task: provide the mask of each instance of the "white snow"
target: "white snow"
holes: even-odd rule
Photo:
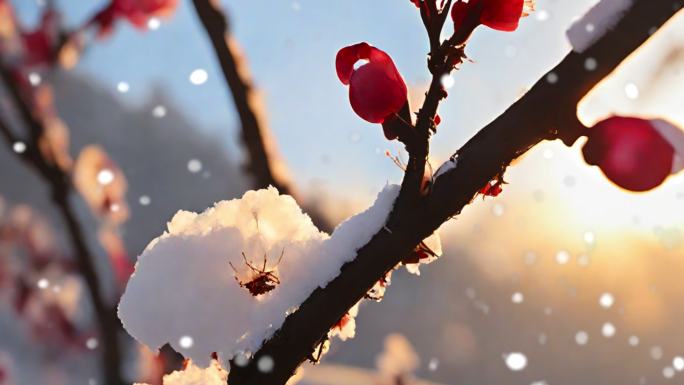
[[[610,293],[604,293],[600,296],[599,301],[599,303],[601,307],[606,308],[606,309],[612,307],[614,303],[614,296]]]
[[[527,357],[523,353],[517,352],[513,352],[504,356],[504,360],[509,369],[513,371],[520,371],[524,369],[527,365]]]
[[[601,0],[567,30],[566,34],[575,52],[582,53],[599,40],[603,35],[616,26],[619,21],[622,17],[633,4],[633,0]]]
[[[226,385],[228,373],[216,360],[212,360],[210,364],[207,368],[202,368],[189,361],[184,369],[179,371],[175,371],[163,377],[163,385]],[[133,385],[148,385],[139,383]]]
[[[452,157],[441,165],[436,171],[434,174],[433,178],[436,180],[438,178],[443,174],[453,169],[457,166],[458,161],[458,157]]]
[[[616,332],[616,328],[615,327],[612,323],[608,322],[607,322],[605,323],[604,323],[601,330],[602,330],[602,335],[607,338],[610,338],[614,336]]]
[[[186,357],[203,366],[209,363],[211,353],[216,352],[223,361],[240,352],[253,352],[281,326],[287,314],[296,309],[316,287],[323,287],[339,274],[341,266],[355,257],[357,249],[367,243],[374,234],[382,228],[398,194],[399,186],[387,185],[370,208],[348,219],[337,227],[331,236],[318,230],[290,196],[279,195],[275,188],[247,192],[241,199],[220,202],[200,214],[180,210],[168,224],[168,230],[149,244],[140,256],[119,306],[119,315],[127,331],[140,342],[155,350],[167,342]],[[238,278],[244,283],[250,281],[253,276],[242,257],[242,251],[256,268],[261,269],[267,255],[266,270],[272,270],[281,282],[270,292],[254,298],[246,288],[239,286],[229,262],[238,270]],[[353,336],[353,322],[349,322],[351,330],[344,330],[341,337]],[[182,337],[192,338],[192,345],[179,344]],[[281,252],[284,258],[277,263]]]

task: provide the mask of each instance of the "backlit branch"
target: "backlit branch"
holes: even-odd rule
[[[551,72],[559,79],[556,83],[546,82],[546,75],[523,97],[466,143],[453,157],[454,166],[437,178],[431,192],[422,200],[397,201],[384,229],[375,234],[367,244],[358,250],[356,258],[342,267],[340,275],[323,288],[316,289],[297,311],[288,316],[282,327],[267,341],[246,366],[231,365],[229,385],[283,385],[341,317],[366,294],[373,285],[412,251],[419,242],[434,232],[442,223],[461,212],[473,199],[484,185],[504,171],[511,162],[542,141],[560,139],[570,144],[581,135],[581,127],[576,116],[576,104],[593,88],[620,65],[625,59],[648,39],[653,29],[657,29],[675,14],[676,10],[670,0],[635,0],[633,5],[613,30],[607,33],[583,54],[571,53]],[[275,364],[273,370],[267,373],[258,370],[257,363],[264,356],[272,358]],[[591,57],[599,64],[593,72],[585,69],[584,62]],[[429,92],[424,105],[439,104]]]

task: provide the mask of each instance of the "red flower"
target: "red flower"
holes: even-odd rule
[[[407,87],[389,55],[382,51],[364,42],[343,48],[336,55],[336,66],[337,74],[342,83],[349,86],[349,97],[352,108],[361,118],[372,123],[385,123],[394,120],[407,103]],[[396,139],[396,134],[393,130],[385,129],[385,134],[388,139]],[[354,65],[358,62],[363,60],[368,61],[355,69]]]
[[[478,192],[484,196],[497,197],[502,191],[502,187],[503,181],[501,180],[498,180],[494,181],[490,181]]]
[[[23,64],[29,67],[47,65],[51,65],[56,58],[55,49],[58,43],[59,35],[60,22],[58,13],[51,9],[49,9],[42,15],[41,22],[37,29],[29,32],[22,32],[21,35],[23,45],[24,55]]]
[[[681,158],[684,148],[684,132],[662,120],[645,120],[637,118],[623,117],[612,117],[597,124],[589,130],[588,139],[583,148],[583,153],[586,163],[593,165],[597,165],[610,180],[619,186],[628,190],[640,192],[652,189],[660,185],[671,173],[676,172],[680,168]],[[675,149],[679,149],[679,156]]]
[[[96,15],[91,23],[97,24],[100,29],[100,35],[107,35],[111,30],[115,21],[120,18],[124,18],[137,28],[141,29],[145,29],[150,18],[157,17],[167,17],[173,14],[178,4],[178,0],[112,0],[108,6]]]
[[[453,5],[451,12],[455,33],[460,37],[458,43],[461,44],[465,42],[475,28],[479,25],[484,25],[495,30],[511,32],[517,29],[520,18],[526,16],[533,7],[533,0],[470,0],[466,2],[459,0]]]

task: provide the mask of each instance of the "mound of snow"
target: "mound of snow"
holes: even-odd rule
[[[166,232],[151,242],[140,256],[119,306],[119,315],[127,331],[140,342],[155,350],[166,343],[201,366],[209,365],[212,353],[216,352],[223,361],[241,352],[253,352],[281,326],[288,313],[294,310],[318,287],[323,287],[339,274],[341,266],[355,257],[357,250],[382,228],[398,194],[399,186],[389,184],[378,196],[374,204],[365,211],[350,218],[337,227],[331,236],[318,230],[290,196],[280,195],[275,188],[246,192],[242,198],[219,202],[201,214],[179,211],[168,224]],[[255,297],[241,284],[252,280],[263,268],[279,281],[273,290]],[[246,256],[251,268],[241,254]]]

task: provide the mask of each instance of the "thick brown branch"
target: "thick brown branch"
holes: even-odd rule
[[[50,187],[53,201],[57,207],[65,223],[79,271],[84,280],[94,313],[100,334],[100,346],[102,346],[102,366],[104,373],[105,385],[124,385],[121,370],[121,353],[118,340],[118,332],[121,328],[114,307],[106,302],[96,270],[94,257],[90,252],[84,237],[85,233],[77,220],[76,210],[70,203],[68,199],[72,189],[69,175],[58,167],[44,158],[38,148],[38,141],[44,130],[41,122],[34,117],[30,108],[22,96],[14,80],[10,71],[3,67],[0,71],[5,87],[12,99],[14,107],[18,109],[20,117],[29,130],[29,142],[25,151],[20,157],[25,163],[35,170]],[[4,120],[0,122],[1,131],[9,131],[9,127]],[[7,140],[9,150],[12,151],[12,144]]]
[[[472,200],[483,185],[505,169],[510,162],[543,140],[565,137],[568,142],[579,135],[575,108],[579,100],[642,44],[646,41],[652,28],[661,26],[676,12],[669,0],[636,0],[633,6],[614,30],[606,34],[584,55],[571,53],[553,71],[559,80],[556,84],[540,80],[532,90],[502,115],[483,129],[458,151],[457,166],[439,177],[430,196],[416,205],[403,205],[397,202],[388,221],[389,232],[383,229],[358,251],[355,260],[344,265],[340,274],[324,288],[317,288],[297,311],[290,315],[277,333],[262,346],[250,363],[244,367],[232,366],[229,379],[230,385],[283,385],[337,321],[389,270],[395,266],[424,238],[430,234],[449,218],[457,214]],[[262,356],[270,356],[276,363],[271,373],[260,373],[256,364]],[[598,68],[593,71],[584,70],[584,62],[589,56],[598,61]]]
[[[231,34],[229,22],[218,1],[214,0],[193,0],[193,4],[210,40],[226,82],[231,92],[235,108],[241,124],[241,137],[248,154],[248,163],[246,168],[253,178],[255,188],[264,188],[271,185],[277,188],[280,193],[290,195],[299,201],[296,191],[289,179],[285,164],[277,152],[263,109],[263,103],[255,88],[244,57],[238,43]],[[308,212],[314,222],[321,230],[330,231],[333,227],[314,209],[308,208]]]

